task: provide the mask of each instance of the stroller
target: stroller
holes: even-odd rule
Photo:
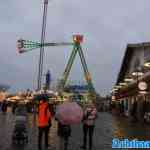
[[[16,108],[15,115],[16,115],[15,119],[15,123],[13,132],[12,137],[12,142],[15,144],[23,144],[28,143],[28,136],[26,122],[27,124],[27,114],[25,106],[19,106]]]

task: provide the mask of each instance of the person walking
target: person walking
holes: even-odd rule
[[[51,121],[52,117],[51,113],[49,109],[49,105],[47,101],[47,98],[46,97],[42,97],[42,100],[41,98],[40,103],[38,109],[38,127],[39,131],[38,136],[38,146],[39,150],[43,149],[42,148],[42,146],[41,146],[43,134],[45,134],[45,148],[48,149],[49,147],[48,142],[48,138],[49,130],[51,126]]]
[[[57,134],[60,138],[60,145],[59,149],[64,150],[68,150],[69,137],[71,136],[71,126],[69,124],[65,124],[65,125],[61,123],[61,122],[56,119],[58,122]]]
[[[83,122],[83,145],[79,148],[84,149],[88,148],[87,147],[87,135],[89,135],[89,150],[92,150],[93,142],[93,136],[95,124],[95,121],[97,117],[97,110],[94,104],[93,103],[89,103],[85,109],[84,111]]]
[[[2,104],[2,112],[5,113],[7,112],[7,103],[5,99]]]
[[[17,102],[14,102],[12,106],[12,113],[15,114],[15,111],[17,107]]]

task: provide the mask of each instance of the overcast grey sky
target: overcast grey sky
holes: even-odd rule
[[[64,41],[68,42],[72,40],[72,34],[79,33],[84,35],[84,40],[83,47],[89,70],[92,76],[94,85],[97,91],[102,95],[108,94],[109,91],[114,83],[115,83],[127,43],[133,43],[137,42],[150,41],[150,1],[148,0],[49,0],[46,35],[46,41],[54,41],[58,42]],[[25,39],[29,39],[39,41],[41,33],[42,13],[42,0],[0,0],[0,51],[1,52],[0,59],[0,83],[9,84],[13,90],[32,88],[36,88],[39,50],[38,49],[32,52],[21,55],[17,54],[16,49],[16,40],[21,37]],[[49,68],[52,73],[53,83],[61,76],[66,64],[72,47],[50,47],[45,49],[46,56],[44,63],[44,69],[45,73]],[[75,80],[82,80],[82,76],[83,74],[80,65],[79,59],[77,59],[71,71],[70,79]]]

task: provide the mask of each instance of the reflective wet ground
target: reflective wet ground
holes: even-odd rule
[[[124,117],[113,117],[112,126],[112,128],[115,130],[113,131],[114,137],[119,138],[138,139],[139,140],[150,140],[150,124],[146,124],[137,122],[132,123],[128,118]]]
[[[13,144],[11,139],[14,125],[15,116],[10,111],[6,114],[0,113],[0,150],[36,150],[37,148],[37,137],[38,129],[37,131],[36,121],[33,115],[32,114],[28,114],[28,124],[27,122],[29,138],[29,143],[23,146],[16,146]],[[94,139],[94,145],[93,150],[108,149],[108,150],[111,149],[112,131],[112,117],[110,114],[106,113],[100,113],[96,125]],[[70,138],[69,143],[68,150],[79,150],[82,143],[82,125],[75,125],[73,126],[72,127],[72,135]],[[62,141],[57,135],[57,122],[53,120],[53,121],[51,129],[49,136],[50,136],[49,144],[51,145],[51,149],[54,150],[62,150]]]
[[[121,117],[122,118],[113,116],[109,113],[101,112],[103,113],[99,113],[99,116],[96,125],[94,136],[94,145],[93,150],[109,150],[111,149],[112,139],[113,137],[118,138],[127,138],[146,139],[150,139],[150,126],[148,125],[133,124],[129,123],[128,119]],[[37,150],[37,134],[38,132],[35,119],[32,114],[28,114],[28,122],[27,122],[29,138],[29,143],[25,145],[17,146],[13,145],[11,139],[14,123],[15,116],[9,111],[7,114],[0,113],[0,150]],[[72,135],[69,141],[69,145],[68,150],[80,150],[80,146],[82,142],[82,125],[74,125],[76,126],[72,126]],[[51,146],[51,150],[62,150],[62,140],[58,137],[56,133],[57,131],[57,125],[56,121],[53,121],[53,124],[49,135],[50,137],[49,143]]]

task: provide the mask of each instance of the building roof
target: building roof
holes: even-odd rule
[[[123,80],[128,68],[130,62],[132,58],[134,51],[138,49],[135,48],[146,47],[150,47],[150,42],[143,42],[145,43],[130,44],[128,44],[126,49],[125,52],[121,66],[119,73],[117,78],[116,85],[121,81]]]

